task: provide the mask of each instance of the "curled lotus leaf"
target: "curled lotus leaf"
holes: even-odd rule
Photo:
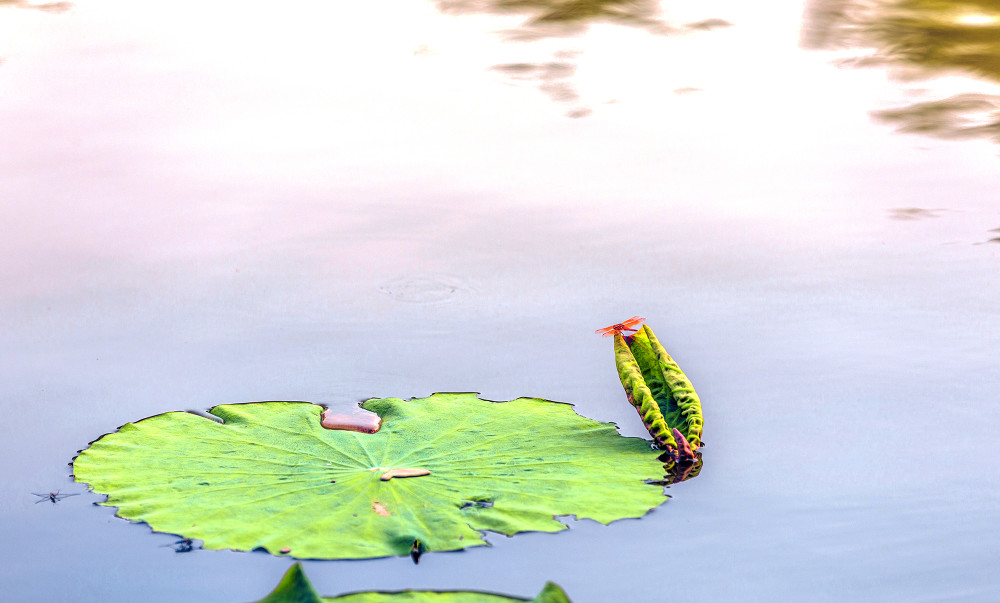
[[[380,415],[381,427],[375,434],[322,427],[322,406],[304,402],[266,402],[215,406],[210,412],[217,420],[187,412],[170,412],[131,423],[95,441],[74,460],[75,479],[108,496],[103,504],[118,507],[118,516],[147,523],[155,530],[203,541],[205,549],[262,550],[298,558],[332,559],[377,557],[459,549],[487,544],[483,530],[510,535],[524,531],[557,532],[568,527],[554,517],[572,515],[605,523],[624,518],[638,518],[668,499],[654,483],[664,475],[664,466],[646,440],[622,437],[613,425],[578,416],[569,405],[530,397],[495,403],[468,393],[449,393],[408,400],[393,398],[367,400],[361,407]]]
[[[644,326],[631,336],[624,336],[619,332],[614,335],[615,358],[619,376],[629,401],[637,410],[656,446],[667,451],[676,458],[690,461],[702,443],[703,418],[700,400],[693,386],[678,365],[662,346],[648,325]]]
[[[564,591],[558,586],[552,583],[547,583],[539,595],[532,599],[518,598],[483,592],[471,591],[421,591],[409,590],[393,592],[383,592],[377,591],[352,593],[330,598],[319,596],[303,571],[300,564],[296,563],[287,570],[277,587],[267,597],[255,603],[324,603],[331,602],[354,603],[391,603],[395,602],[430,603],[508,603],[519,602],[540,603],[571,603]]]

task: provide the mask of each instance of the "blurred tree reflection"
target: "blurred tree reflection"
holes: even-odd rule
[[[68,11],[72,6],[73,3],[66,1],[42,2],[38,3],[25,0],[0,0],[0,7],[9,7],[27,9],[34,9],[46,12],[52,12],[56,13]]]
[[[496,14],[524,14],[528,19],[515,31],[509,33],[518,39],[577,34],[594,23],[609,22],[645,28],[658,33],[667,33],[672,29],[658,18],[660,10],[658,0],[437,0],[438,7],[443,12],[458,14],[485,13]]]
[[[849,61],[856,66],[888,66],[899,76],[907,80],[924,79],[947,74],[967,74],[1000,83],[1000,0],[811,0],[808,5],[802,39],[804,47],[818,49],[858,47],[872,50],[872,54]],[[946,139],[987,138],[1000,142],[1000,95],[965,93],[887,110],[872,112],[877,120],[895,125],[900,131],[922,134]]]
[[[67,1],[59,1],[36,3],[25,0],[0,0],[0,8],[9,8],[32,9],[52,13],[60,13],[68,11],[72,7],[72,3]],[[0,57],[0,65],[4,62],[2,57]]]
[[[947,139],[989,138],[1000,143],[1000,96],[980,94],[960,94],[945,99],[915,103],[908,106],[873,112],[876,120],[896,126],[901,132],[922,134]]]
[[[580,35],[596,24],[612,24],[638,28],[655,35],[662,35],[706,31],[731,26],[729,22],[717,17],[684,24],[670,24],[661,18],[660,0],[435,0],[441,12],[453,14],[481,14],[521,16],[525,19],[515,27],[502,32],[508,39],[516,41],[530,41],[545,38],[567,38]],[[495,65],[491,68],[515,82],[530,81],[555,102],[576,105],[565,114],[571,117],[583,117],[592,113],[590,108],[580,104],[580,97],[571,80],[576,70],[576,51],[563,48],[556,52],[553,57],[535,62],[506,63]]]

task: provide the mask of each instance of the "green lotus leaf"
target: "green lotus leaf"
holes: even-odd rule
[[[267,597],[255,603],[320,603],[336,601],[352,603],[400,603],[404,602],[423,603],[497,603],[530,601],[527,599],[510,597],[489,593],[470,591],[413,591],[409,590],[396,592],[367,592],[353,593],[330,598],[321,598],[310,583],[300,565],[296,562],[285,574],[277,587]],[[569,598],[561,588],[550,582],[543,589],[530,603],[570,603]]]
[[[664,466],[646,440],[620,436],[614,426],[578,416],[569,405],[525,397],[507,402],[489,402],[460,392],[404,401],[396,398],[367,400],[362,407],[381,416],[381,428],[375,433],[325,429],[321,424],[322,406],[303,402],[268,402],[215,406],[210,412],[218,421],[188,412],[169,412],[126,425],[94,442],[74,460],[75,479],[108,496],[104,504],[118,507],[118,516],[148,523],[153,529],[203,541],[206,549],[264,550],[300,558],[366,558],[450,550],[488,544],[480,531],[487,530],[509,535],[524,531],[556,532],[568,527],[553,517],[574,515],[603,523],[641,516],[667,499],[661,488],[644,482],[664,476]]]
[[[637,410],[657,446],[684,460],[691,460],[694,453],[702,444],[703,417],[699,398],[692,385],[680,368],[659,342],[648,324],[644,326],[631,336],[624,336],[619,332],[614,335],[615,359],[620,378],[630,402]]]

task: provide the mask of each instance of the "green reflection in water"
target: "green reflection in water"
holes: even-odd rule
[[[873,112],[874,117],[879,121],[893,125],[901,132],[922,134],[944,139],[989,138],[1000,143],[1000,96],[981,94],[961,94],[938,100],[914,103],[908,106]]]
[[[826,49],[852,47],[871,49],[873,54],[849,62],[858,66],[888,66],[898,75],[907,80],[928,79],[940,75],[965,74],[1000,84],[1000,0],[899,0],[891,2],[856,0],[812,0],[809,5],[803,30],[803,45],[808,48]],[[969,92],[874,112],[873,116],[879,121],[893,125],[900,131],[948,139],[988,138],[1000,143],[1000,95]]]
[[[732,24],[722,18],[711,18],[684,24],[672,24],[661,18],[660,0],[437,0],[438,9],[444,13],[463,15],[472,14],[515,15],[525,18],[520,24],[503,32],[506,38],[513,41],[530,41],[546,38],[568,38],[581,35],[593,25],[604,23],[638,28],[655,35],[679,34],[711,30],[728,27]],[[547,59],[539,61],[497,64],[491,68],[504,75],[513,82],[528,82],[535,86],[555,102],[576,105],[565,114],[575,118],[587,116],[593,111],[583,104],[572,80],[577,67],[576,60],[579,50],[563,48]]]
[[[509,33],[519,39],[577,34],[595,23],[608,22],[644,28],[657,33],[668,33],[674,29],[659,19],[660,8],[658,0],[437,0],[438,7],[443,12],[458,14],[487,13],[492,14],[517,14],[526,16],[526,21],[515,31]]]

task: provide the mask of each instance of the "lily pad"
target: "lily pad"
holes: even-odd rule
[[[303,571],[300,564],[295,563],[284,575],[277,587],[267,597],[255,603],[323,603],[335,601],[346,603],[400,603],[404,602],[421,603],[510,603],[514,602],[545,603],[571,603],[564,591],[558,586],[552,583],[547,583],[539,595],[530,600],[477,591],[417,591],[409,590],[393,592],[383,592],[377,591],[353,593],[330,598],[323,598],[318,595]]]
[[[631,336],[623,336],[619,331],[614,335],[615,357],[619,375],[629,401],[635,407],[658,447],[667,451],[673,456],[682,460],[692,460],[695,452],[702,444],[703,417],[700,400],[693,386],[681,369],[659,342],[649,326],[644,326]]]
[[[661,478],[665,469],[646,440],[622,437],[612,425],[577,416],[570,405],[533,398],[491,403],[467,392],[407,400],[392,398],[367,400],[361,407],[381,416],[381,427],[377,433],[325,429],[321,424],[322,406],[303,402],[268,402],[215,406],[210,412],[218,421],[188,412],[169,412],[126,425],[96,441],[74,460],[74,478],[109,496],[104,504],[117,506],[119,517],[146,522],[155,530],[203,541],[205,549],[263,550],[300,558],[365,558],[459,549],[489,544],[482,538],[484,529],[509,535],[525,531],[557,532],[568,527],[553,517],[573,515],[605,523],[624,518],[638,518],[667,499],[661,488],[644,482]]]

